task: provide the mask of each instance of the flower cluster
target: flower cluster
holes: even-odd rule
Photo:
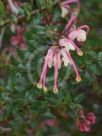
[[[82,109],[79,113],[79,117],[77,121],[77,125],[79,128],[81,132],[89,132],[90,130],[91,125],[95,124],[96,120],[96,118],[94,114],[95,113],[89,112],[91,113],[86,114],[86,117],[83,111]]]
[[[69,33],[68,37],[62,37],[59,41],[59,45],[54,45],[49,49],[47,54],[45,58],[45,62],[44,65],[40,79],[39,83],[38,84],[38,88],[43,88],[44,91],[47,91],[47,88],[45,87],[45,83],[47,71],[48,66],[50,68],[54,65],[55,72],[54,77],[54,86],[53,90],[55,94],[56,93],[58,92],[57,82],[58,78],[58,69],[62,68],[61,67],[62,61],[64,64],[64,66],[69,66],[67,65],[71,64],[76,74],[76,81],[79,82],[81,81],[81,79],[76,67],[76,66],[70,54],[70,50],[76,50],[79,56],[82,56],[83,54],[83,53],[80,49],[74,42],[74,40],[76,40],[80,42],[82,42],[86,40],[86,37],[87,33],[84,29],[83,31],[84,28],[88,28],[87,26],[83,26],[75,30],[70,33]]]
[[[70,28],[74,21],[72,20],[76,20],[75,16],[74,18],[73,16],[68,22],[63,33],[63,35],[61,35],[59,40],[57,44],[52,44],[52,47],[49,49],[48,50],[47,55],[46,55],[44,64],[41,75],[40,80],[37,86],[38,86],[39,89],[43,89],[46,93],[47,89],[45,83],[47,72],[48,66],[50,69],[53,65],[54,67],[54,83],[53,92],[56,93],[58,92],[58,71],[61,67],[61,66],[63,62],[65,67],[67,67],[69,64],[72,65],[73,68],[75,72],[76,76],[76,81],[79,82],[81,81],[81,78],[79,74],[75,64],[71,56],[70,51],[70,50],[74,51],[75,49],[80,57],[81,55],[82,57],[83,53],[78,46],[79,45],[76,45],[81,43],[85,41],[89,30],[89,27],[85,25],[78,28],[74,27],[74,28],[75,29]],[[70,5],[66,5],[77,1],[78,7],[80,7],[79,1],[77,0],[68,0],[70,1],[63,2],[61,6],[63,6],[62,5],[66,7],[66,6],[70,7],[68,6]],[[69,31],[69,27],[70,29]],[[77,44],[76,43],[77,40]]]

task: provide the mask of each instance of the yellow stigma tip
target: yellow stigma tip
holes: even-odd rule
[[[58,89],[57,88],[52,91],[56,94],[58,93]]]
[[[81,51],[79,52],[78,53],[79,56],[83,56],[83,52]]]
[[[44,87],[43,88],[44,93],[47,93],[47,89],[48,88]]]
[[[41,89],[43,87],[41,86],[43,85],[39,84],[38,83],[37,88]]]
[[[81,82],[81,78],[79,77],[77,77],[76,80],[76,82]]]

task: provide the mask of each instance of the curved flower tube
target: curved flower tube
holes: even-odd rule
[[[72,40],[72,41],[76,39],[78,40],[76,41],[83,42],[86,40],[87,33],[88,34],[89,29],[88,25],[87,28],[87,32],[84,30],[80,28],[86,28],[86,27],[81,27],[76,29],[69,33],[68,38]]]
[[[85,30],[88,35],[89,30],[90,30],[89,26],[85,25],[82,25],[84,26],[79,26],[81,27],[77,28],[77,30],[81,30],[85,29]]]

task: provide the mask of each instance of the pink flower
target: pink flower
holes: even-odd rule
[[[46,55],[44,64],[41,75],[40,80],[37,86],[38,86],[39,89],[43,89],[46,93],[47,89],[45,85],[45,83],[47,72],[48,66],[50,69],[53,65],[54,67],[54,83],[53,92],[56,93],[58,92],[58,69],[62,68],[61,67],[62,62],[63,62],[65,67],[67,67],[69,64],[72,65],[73,68],[75,72],[76,76],[76,81],[79,82],[81,81],[81,78],[79,74],[76,66],[74,62],[74,61],[71,56],[70,51],[72,51],[76,50],[78,55],[81,56],[83,55],[83,53],[80,48],[76,45],[74,40],[77,39],[78,42],[84,42],[86,39],[87,34],[89,30],[89,27],[85,25],[83,26],[82,26],[76,29],[69,33],[68,36],[63,36],[59,41],[59,45],[52,46],[48,51],[47,55]]]
[[[68,66],[69,64],[72,65],[73,68],[76,74],[76,81],[79,82],[81,81],[81,79],[76,67],[76,66],[71,56],[69,51],[71,50],[75,50],[76,49],[78,53],[78,55],[82,56],[83,54],[83,53],[74,43],[74,42],[69,39],[65,38],[63,38],[59,40],[59,46],[53,46],[49,49],[45,58],[44,66],[43,67],[39,82],[37,86],[39,89],[43,89],[46,93],[47,89],[45,85],[45,83],[47,72],[48,67],[51,68],[54,64],[54,83],[53,92],[56,93],[58,92],[58,71],[61,67],[62,61],[64,64],[64,66]]]
[[[81,79],[76,67],[76,66],[71,56],[69,51],[71,50],[75,50],[75,48],[79,56],[82,56],[83,54],[83,52],[77,47],[78,46],[74,44],[74,42],[69,39],[65,38],[61,38],[63,39],[60,39],[59,44],[61,47],[65,47],[63,48],[62,48],[60,52],[62,53],[60,54],[64,57],[62,57],[62,61],[63,61],[65,66],[68,66],[68,64],[71,64],[76,74],[76,81],[79,82],[81,81]]]
[[[80,125],[80,131],[83,132],[89,132],[90,130],[90,129],[87,123],[85,122],[81,122]]]
[[[17,45],[22,48],[25,48],[25,44],[23,39],[23,35],[24,29],[22,26],[15,26],[15,30],[14,30],[16,34],[10,38],[10,41],[12,45],[16,46]]]
[[[96,115],[95,117],[94,113],[90,112],[91,113],[86,114],[86,116],[85,116],[83,111],[80,111],[79,114],[79,119],[77,123],[77,124],[79,127],[81,132],[89,132],[91,128],[91,125],[95,124],[96,120]]]
[[[86,39],[87,33],[88,35],[89,27],[85,25],[83,26],[82,26],[69,33],[68,38],[72,40],[73,42],[76,38],[78,42],[84,42]]]
[[[70,49],[72,51],[76,50],[79,56],[82,56],[83,54],[83,53],[79,47],[76,44],[75,40],[77,40],[77,42],[84,42],[86,39],[87,34],[89,30],[89,27],[85,25],[80,27],[76,29],[75,23],[76,25],[77,15],[75,13],[71,13],[71,17],[67,24],[63,33],[63,37],[57,42],[59,42],[58,45],[55,45],[50,48],[47,53],[42,71],[39,82],[37,86],[39,89],[43,89],[46,93],[47,89],[45,85],[46,78],[48,67],[51,68],[53,65],[54,67],[54,83],[53,92],[56,93],[58,92],[58,72],[61,67],[62,62],[63,62],[65,67],[69,65],[70,64],[73,68],[75,72],[76,76],[76,81],[79,82],[81,81],[81,78],[79,74],[76,66],[73,59],[72,58],[70,53]],[[79,0],[67,0],[61,3],[62,12],[62,16],[66,15],[68,11],[70,8],[69,4],[76,3],[77,3],[78,9],[76,12],[78,13],[78,12],[80,8],[80,4]],[[73,29],[69,27],[71,27],[74,22],[74,26]]]
[[[61,15],[63,18],[67,16],[69,12],[70,14],[70,19],[69,19],[67,24],[64,30],[64,33],[68,33],[66,32],[70,31],[71,28],[69,28],[73,25],[72,24],[76,25],[77,19],[78,14],[80,10],[80,4],[79,0],[67,0],[61,3],[62,14]],[[77,9],[76,7],[73,11],[71,8],[70,4],[74,4],[73,3],[77,4]]]
[[[46,126],[46,125],[50,127],[53,127],[57,125],[57,121],[54,119],[47,119],[42,122],[42,126]]]
[[[14,36],[12,36],[10,40],[13,46],[14,45],[15,46],[20,44],[22,41],[22,37],[18,35]]]
[[[75,50],[76,49],[79,56],[82,56],[83,54],[83,52],[79,49],[81,48],[78,48],[76,44],[74,42],[67,38],[63,38],[59,41],[59,45],[63,47],[65,47],[65,48],[69,53],[69,50]]]
[[[45,85],[46,76],[48,67],[51,68],[54,63],[54,72],[55,70],[54,74],[55,72],[54,77],[54,85],[53,89],[54,93],[57,93],[58,91],[57,85],[58,75],[58,70],[60,67],[61,66],[60,61],[60,56],[59,49],[55,47],[53,47],[49,49],[47,55],[46,55],[44,64],[41,75],[40,80],[37,86],[39,89],[43,89],[46,93],[47,89]]]
[[[96,118],[94,114],[94,113],[91,112],[87,114],[86,118],[89,122],[90,121],[91,124],[95,124]]]
[[[67,16],[69,12],[70,14],[71,10],[69,9],[71,9],[69,5],[75,3],[77,4],[79,10],[80,8],[80,4],[79,0],[67,0],[63,2],[62,1],[61,6],[62,12],[61,17],[63,17],[63,18]]]

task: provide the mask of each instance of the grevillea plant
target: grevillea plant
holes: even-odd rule
[[[93,136],[94,132],[94,127],[96,123],[96,113],[95,108],[98,109],[95,103],[92,98],[93,93],[89,93],[98,84],[97,79],[97,75],[101,75],[102,71],[101,57],[102,55],[97,48],[97,46],[93,48],[91,43],[93,34],[89,30],[89,26],[93,27],[90,22],[94,21],[87,17],[90,13],[85,12],[90,8],[91,2],[89,2],[89,7],[87,6],[86,2],[82,2],[82,10],[79,0],[29,0],[29,2],[26,0],[22,1],[18,0],[7,0],[6,2],[3,0],[3,2],[0,1],[0,12],[2,15],[0,18],[0,24],[1,28],[0,35],[0,46],[2,50],[2,55],[5,59],[6,69],[4,74],[5,78],[2,82],[0,78],[1,85],[0,86],[0,131],[2,135],[13,136],[18,136],[22,135],[27,136],[70,136],[83,136],[86,131],[89,136]]]
[[[76,67],[76,66],[70,54],[70,50],[72,50],[72,51],[76,49],[77,52],[80,57],[81,55],[82,57],[83,53],[78,46],[81,43],[79,42],[84,42],[86,39],[87,33],[88,35],[89,27],[86,25],[82,26],[78,28],[76,28],[76,22],[78,13],[80,10],[80,2],[77,0],[69,0],[61,3],[62,15],[62,17],[64,17],[68,15],[69,12],[71,16],[62,34],[59,36],[58,41],[53,41],[51,48],[49,49],[47,54],[45,58],[45,62],[44,65],[40,79],[39,83],[38,84],[38,88],[41,89],[43,88],[44,91],[47,91],[47,89],[45,85],[46,76],[47,72],[47,67],[51,68],[53,64],[54,66],[54,83],[53,92],[56,93],[58,92],[57,82],[58,78],[58,69],[60,69],[63,62],[64,64],[64,66],[69,66],[67,65],[71,64],[76,74],[76,81],[79,82],[81,81],[81,79]],[[73,11],[73,10],[71,11],[70,3],[71,5],[72,3],[76,3],[78,7],[77,6],[77,10]],[[72,28],[73,24],[74,26],[73,31]],[[75,41],[76,39],[77,43],[76,45]]]

